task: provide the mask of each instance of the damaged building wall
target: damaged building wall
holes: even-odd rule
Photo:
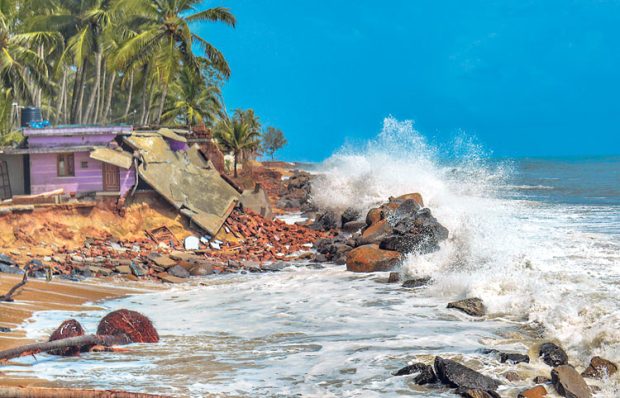
[[[24,167],[24,155],[16,155],[0,154],[0,161],[6,161],[8,169],[9,179],[11,187],[11,191],[12,195],[23,195],[27,193],[28,188],[26,185],[25,175],[26,171]]]
[[[57,174],[57,158],[58,154],[54,153],[46,154],[30,154],[31,190],[32,194],[36,194],[51,191],[62,187],[66,193],[74,192],[78,193],[89,192],[98,192],[103,191],[103,167],[101,162],[90,158],[89,152],[74,152],[74,172],[75,176],[59,177]],[[132,188],[135,182],[135,172],[132,168],[128,170],[120,169],[121,194],[124,194]]]

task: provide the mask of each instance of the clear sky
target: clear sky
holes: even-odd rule
[[[204,7],[219,5],[231,8],[239,21],[236,29],[207,25],[195,27],[200,34],[223,51],[231,66],[232,77],[223,90],[228,109],[253,107],[265,124],[282,128],[290,143],[278,156],[287,160],[323,160],[348,139],[359,140],[373,137],[380,131],[383,119],[389,115],[402,119],[413,119],[418,130],[434,141],[442,142],[461,132],[472,135],[497,156],[559,156],[620,154],[620,0],[456,0],[452,1],[434,0],[207,0]]]

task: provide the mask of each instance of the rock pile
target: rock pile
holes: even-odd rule
[[[277,207],[283,209],[291,211],[295,210],[299,210],[303,212],[308,212],[317,211],[311,201],[311,183],[314,176],[308,172],[295,170],[286,182],[280,193],[280,198],[276,204]]]
[[[347,269],[354,272],[365,272],[386,271],[396,266],[405,254],[413,252],[423,254],[438,250],[440,242],[448,238],[448,230],[432,216],[430,209],[423,207],[422,197],[415,193],[389,199],[387,203],[368,211],[362,231],[351,235],[341,234],[330,240],[323,240],[316,242],[315,247],[318,253],[316,260],[347,264]],[[353,209],[347,209],[340,217],[333,211],[328,210],[317,216],[313,228],[320,230],[329,230],[348,225],[348,230],[354,230],[358,224],[359,214]]]

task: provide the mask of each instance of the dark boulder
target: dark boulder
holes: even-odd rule
[[[346,232],[354,233],[359,231],[367,225],[364,221],[350,221],[342,225],[342,230]]]
[[[438,357],[435,358],[434,366],[436,374],[441,382],[455,388],[472,389],[479,389],[485,391],[495,391],[501,383],[500,382],[489,377],[481,374],[461,364],[451,360]]]
[[[2,273],[15,274],[23,274],[24,272],[23,270],[18,267],[14,265],[9,265],[4,263],[0,263],[0,272]]]
[[[502,398],[499,394],[494,391],[490,390],[475,389],[467,388],[458,388],[456,393],[465,398]]]
[[[514,364],[523,363],[529,363],[530,359],[528,355],[516,353],[500,353],[500,362],[502,363],[506,363],[506,362]]]
[[[616,373],[618,369],[616,365],[612,362],[602,358],[598,356],[594,356],[591,360],[589,365],[582,374],[582,376],[590,378],[600,379],[611,376]]]
[[[562,348],[555,344],[550,342],[547,342],[542,344],[539,350],[539,355],[546,364],[552,367],[568,364],[568,356]]]
[[[323,231],[327,231],[339,228],[340,225],[338,216],[336,214],[333,210],[328,210],[317,214],[315,220],[311,226],[312,229]]]
[[[592,394],[590,388],[585,382],[582,376],[570,365],[561,365],[554,368],[551,372],[552,383],[559,395],[569,398],[591,398]]]
[[[363,231],[361,236],[360,243],[365,244],[372,244],[380,242],[392,233],[392,228],[387,220],[381,220],[368,227]]]
[[[179,265],[174,266],[167,269],[168,274],[180,278],[189,278],[190,276],[190,272],[188,271],[183,267]]]
[[[439,250],[439,243],[448,238],[448,230],[433,217],[429,209],[426,208],[415,211],[417,205],[412,199],[404,202],[398,207],[386,218],[392,227],[392,233],[380,242],[380,248],[387,250],[394,250],[403,253],[415,252],[419,254],[425,254]]]
[[[361,215],[360,211],[351,207],[350,207],[346,209],[345,209],[341,216],[341,224],[344,225],[349,222],[356,221],[360,219]]]
[[[406,281],[402,284],[402,287],[407,288],[416,288],[425,286],[429,284],[431,280],[431,277],[422,277],[420,278],[410,279]]]
[[[551,382],[552,381],[548,378],[543,376],[536,376],[532,381],[536,384],[546,384]]]
[[[390,272],[387,282],[388,283],[396,283],[400,281],[400,273],[398,272]]]
[[[452,302],[447,305],[447,308],[453,308],[461,311],[469,315],[474,316],[482,316],[486,313],[486,309],[481,299],[477,298],[468,298],[466,299]]]
[[[416,374],[413,380],[416,384],[421,385],[435,383],[437,382],[437,378],[433,370],[432,366],[421,363],[415,363],[402,368],[393,374],[396,376],[402,376],[407,375]]]

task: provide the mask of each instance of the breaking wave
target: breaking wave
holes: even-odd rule
[[[434,283],[425,294],[445,300],[475,296],[483,299],[492,316],[524,324],[524,329],[535,330],[545,338],[557,339],[582,363],[586,364],[591,355],[601,355],[616,361],[620,361],[620,307],[616,299],[619,293],[617,277],[620,266],[620,244],[615,237],[601,232],[593,233],[573,221],[579,218],[578,209],[556,204],[515,199],[519,186],[511,185],[510,180],[515,171],[513,164],[489,161],[481,146],[465,136],[459,136],[449,145],[433,146],[413,127],[413,121],[401,121],[388,117],[378,137],[359,148],[345,147],[324,162],[320,170],[323,174],[316,185],[314,199],[320,206],[342,208],[352,206],[365,211],[392,196],[419,191],[436,218],[450,230],[450,237],[439,252],[423,256],[409,257],[403,267],[403,272],[413,276],[432,276]],[[585,222],[595,224],[606,221],[593,219]]]

